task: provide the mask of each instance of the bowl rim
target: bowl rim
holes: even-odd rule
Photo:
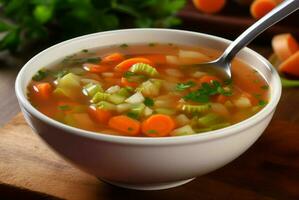
[[[74,134],[78,136],[84,137],[101,141],[126,144],[145,145],[167,145],[200,142],[217,139],[230,136],[236,134],[242,134],[241,131],[253,126],[271,114],[275,109],[279,101],[281,94],[281,84],[279,76],[277,72],[269,62],[269,61],[258,53],[246,47],[242,50],[256,57],[266,66],[269,67],[273,84],[270,88],[271,99],[266,106],[259,112],[247,119],[227,127],[220,129],[192,135],[169,137],[137,137],[113,135],[89,131],[69,126],[46,116],[32,106],[22,90],[22,79],[26,68],[30,68],[32,62],[41,55],[45,54],[49,51],[60,47],[78,40],[84,40],[90,37],[99,37],[107,34],[126,33],[131,34],[135,32],[152,31],[175,32],[183,34],[189,34],[196,35],[200,37],[204,37],[224,43],[230,43],[231,41],[220,37],[208,34],[190,31],[174,29],[146,28],[135,28],[133,29],[126,29],[94,33],[81,36],[61,42],[42,51],[33,57],[22,67],[17,76],[15,83],[15,90],[20,106],[25,108],[25,110],[40,120],[57,128],[67,132],[70,134]]]

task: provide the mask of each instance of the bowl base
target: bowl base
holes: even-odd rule
[[[160,190],[167,189],[175,187],[180,186],[189,182],[196,178],[194,176],[194,178],[183,180],[170,182],[166,182],[147,184],[130,184],[117,182],[111,181],[105,179],[99,178],[102,181],[112,185],[124,188],[138,190]]]

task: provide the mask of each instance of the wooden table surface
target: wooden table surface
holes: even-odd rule
[[[97,189],[99,199],[205,199],[279,199],[283,200],[288,199],[299,199],[299,109],[298,105],[299,99],[299,89],[283,89],[283,94],[272,122],[263,135],[249,150],[233,162],[214,172],[198,178],[190,183],[178,188],[161,191],[155,191],[145,192],[122,189],[95,181],[91,182]],[[4,124],[11,118],[19,112],[19,110],[14,92],[14,82],[17,72],[28,57],[20,59],[12,58],[7,54],[2,54],[0,57],[0,95],[1,99],[0,104],[0,125]],[[56,199],[55,197],[44,194],[46,193],[32,192],[25,188],[15,187],[8,184],[2,184],[0,179],[0,199]],[[264,46],[260,47],[254,46],[255,49],[265,55],[269,55],[269,48]],[[83,184],[91,184],[89,181]],[[3,161],[0,153],[0,160]],[[62,162],[61,166],[65,166]]]

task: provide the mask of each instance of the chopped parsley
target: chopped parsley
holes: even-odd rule
[[[61,70],[57,72],[56,71],[53,75],[56,79],[60,79],[61,78],[68,73],[68,70],[66,69],[62,69],[64,70]]]
[[[138,74],[134,74],[136,73],[128,71],[124,73],[123,77],[124,77],[126,78],[128,82],[139,82],[137,83],[144,81],[147,77],[144,75]]]
[[[129,117],[133,119],[138,119],[139,117],[140,116],[136,113],[132,112],[128,112],[127,115]]]
[[[32,78],[32,80],[36,81],[40,81],[47,77],[49,73],[48,72],[47,70],[42,69],[38,71]]]
[[[233,81],[231,80],[233,79],[226,79],[225,81],[224,79],[224,84],[227,85],[231,85]]]
[[[196,102],[205,103],[209,102],[211,96],[218,94],[221,94],[225,96],[231,96],[233,92],[225,90],[218,81],[212,81],[212,83],[211,84],[205,83],[203,83],[199,89],[190,93],[183,97],[186,100],[188,100]]]
[[[70,109],[72,108],[68,105],[60,105],[62,106],[58,106],[58,109],[62,111],[72,110]]]
[[[189,81],[185,83],[178,83],[176,86],[176,90],[181,91],[185,90],[186,89],[190,88],[196,85],[193,81]]]
[[[82,51],[83,53],[87,53],[90,52],[86,49],[83,49]]]
[[[147,106],[150,107],[154,106],[154,100],[148,97],[146,97],[143,103]]]
[[[128,131],[133,131],[134,129],[132,127],[128,127]]]
[[[124,44],[126,43],[122,44],[118,47],[122,48],[126,48],[129,47],[128,44]]]
[[[259,100],[258,104],[260,105],[258,106],[264,106],[268,103],[267,102],[263,100]]]
[[[150,134],[156,134],[158,132],[156,130],[152,129],[150,130],[148,130],[147,133]]]
[[[269,86],[265,85],[261,86],[260,88],[264,90],[268,90],[269,88]]]
[[[258,99],[262,97],[262,95],[260,94],[254,94],[254,97]]]

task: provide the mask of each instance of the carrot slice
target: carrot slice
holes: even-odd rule
[[[296,52],[296,53],[292,55],[287,59],[280,64],[278,68],[280,72],[299,77],[299,51]]]
[[[226,0],[193,0],[193,3],[196,8],[200,11],[210,14],[220,12],[218,11],[222,10],[226,3]]]
[[[299,50],[299,45],[295,38],[290,34],[288,33],[284,34],[280,34],[275,36],[272,40],[272,47],[275,53],[281,61],[283,61],[285,60],[297,51]]]
[[[148,136],[153,137],[161,137],[169,135],[171,131],[175,128],[175,123],[173,119],[170,116],[161,114],[156,114],[151,116],[142,123],[142,133]]]
[[[122,77],[121,80],[121,85],[125,87],[127,87],[127,86],[136,88],[139,84],[136,82],[130,82],[126,79],[128,78]]]
[[[165,64],[166,62],[166,57],[165,55],[157,54],[151,54],[149,55],[142,55],[142,57],[147,59],[154,63],[155,64]]]
[[[33,87],[34,91],[36,92],[36,96],[39,98],[44,100],[49,99],[50,96],[52,91],[52,85],[51,87],[50,83],[36,83],[38,84],[34,84]]]
[[[212,83],[212,81],[216,81],[221,82],[217,77],[208,75],[204,75],[206,76],[201,77],[199,81],[201,83],[199,84],[208,83]]]
[[[102,62],[105,63],[116,62],[120,62],[124,60],[125,59],[123,54],[119,53],[113,53],[103,58]]]
[[[94,73],[100,73],[105,72],[110,70],[110,67],[106,65],[93,64],[89,63],[85,63],[84,65],[83,63],[83,68],[87,71]]]
[[[111,118],[108,123],[109,127],[111,127],[111,128],[131,136],[138,135],[140,131],[140,122],[137,121],[124,115],[120,115]]]
[[[217,102],[224,104],[228,99],[229,98],[223,95],[218,95],[216,99]]]
[[[88,112],[88,113],[91,117],[93,119],[97,122],[98,122],[102,124],[106,124],[112,116],[112,114],[109,110],[101,109],[93,107],[89,107]]]
[[[118,64],[115,68],[116,71],[120,71],[123,72],[128,71],[131,66],[137,63],[143,63],[151,65],[153,65],[153,64],[149,59],[141,57],[136,57],[128,59],[127,59]]]
[[[250,8],[250,12],[252,16],[256,19],[258,19],[262,17],[272,10],[274,8],[278,5],[277,4],[274,0],[256,0],[251,4]]]

